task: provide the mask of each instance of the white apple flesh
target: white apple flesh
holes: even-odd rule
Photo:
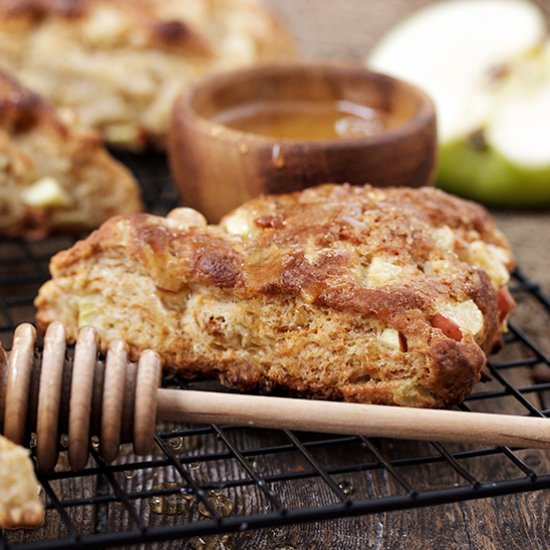
[[[510,75],[497,89],[495,105],[487,127],[487,141],[507,158],[520,165],[535,167],[548,165],[550,157],[550,43],[539,54],[520,61],[511,67]]]
[[[426,89],[434,99],[437,108],[440,151],[438,182],[450,191],[495,204],[528,205],[550,200],[550,48],[543,49],[546,32],[544,16],[534,4],[523,0],[452,0],[439,3],[420,11],[388,33],[367,59],[369,67],[410,81]]]

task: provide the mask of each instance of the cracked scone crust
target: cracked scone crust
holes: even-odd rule
[[[24,88],[11,77],[0,71],[0,233],[15,236],[28,235],[43,236],[52,231],[73,231],[96,228],[113,215],[141,211],[141,204],[137,183],[127,169],[109,155],[96,135],[79,130],[62,121],[41,97]]]
[[[176,209],[166,218],[142,215],[113,218],[85,240],[54,257],[51,263],[52,280],[43,286],[36,301],[39,324],[44,327],[56,319],[64,323],[73,341],[80,326],[91,325],[98,329],[103,349],[114,339],[126,339],[134,360],[143,349],[152,348],[160,353],[166,366],[188,376],[213,376],[230,385],[246,390],[281,391],[330,399],[430,407],[445,406],[462,400],[480,379],[488,352],[499,342],[502,325],[513,304],[506,286],[514,260],[504,239],[484,208],[433,189],[376,189],[369,186],[325,185],[298,193],[253,199],[224,218],[219,226],[207,226],[201,215],[190,209]]]
[[[208,72],[266,61],[287,59],[293,56],[294,42],[274,18],[254,0],[0,0],[0,66],[17,74],[23,83],[42,94],[57,107],[70,107],[76,111],[82,124],[100,131],[105,141],[116,145],[138,150],[152,144],[163,148],[169,123],[169,116],[173,101],[180,91]]]

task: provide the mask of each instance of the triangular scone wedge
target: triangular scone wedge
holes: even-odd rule
[[[294,42],[269,12],[254,0],[0,0],[0,66],[17,74],[22,82],[43,95],[57,107],[69,107],[75,110],[83,124],[99,131],[104,140],[114,145],[139,150],[151,144],[164,148],[173,101],[177,94],[206,73],[260,62],[288,59],[294,56]]]
[[[212,376],[241,389],[275,390],[323,398],[424,407],[446,406],[462,400],[480,379],[488,353],[500,339],[501,328],[513,304],[506,285],[514,261],[507,244],[487,212],[481,207],[432,189],[352,187],[345,185],[325,185],[294,194],[262,197],[250,201],[223,219],[219,226],[208,226],[201,215],[190,209],[176,209],[166,218],[147,215],[124,216],[110,220],[85,240],[53,258],[50,266],[53,279],[42,287],[35,303],[42,328],[55,320],[63,322],[72,341],[81,326],[90,325],[98,329],[103,349],[116,339],[127,340],[133,360],[146,348],[158,350],[166,366],[188,376]]]
[[[16,81],[5,73],[0,72],[0,213],[0,233],[13,236],[32,235],[43,236],[52,231],[74,231],[97,228],[100,224],[113,215],[140,211],[142,207],[137,182],[125,167],[109,155],[96,134],[81,130],[62,121],[42,98],[19,85]]]
[[[28,450],[13,443],[0,435],[0,529],[9,529],[40,526],[44,520],[44,506],[39,494],[39,486],[35,476],[33,465]],[[0,343],[0,371],[5,369],[7,359]]]

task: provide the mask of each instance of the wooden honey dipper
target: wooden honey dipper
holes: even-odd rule
[[[111,343],[104,363],[97,360],[98,338],[94,329],[87,327],[80,330],[75,347],[73,361],[67,360],[65,330],[60,323],[52,323],[46,331],[41,362],[35,354],[36,331],[31,324],[17,326],[9,356],[0,361],[0,433],[17,443],[24,444],[31,431],[37,434],[36,454],[41,471],[51,471],[57,462],[59,434],[68,433],[69,462],[74,470],[82,469],[88,461],[91,436],[99,436],[101,457],[108,462],[115,460],[121,442],[132,442],[137,455],[151,452],[156,422],[160,420],[181,421],[188,423],[225,423],[270,428],[282,428],[333,433],[361,434],[409,439],[465,442],[540,448],[550,448],[550,421],[542,418],[442,410],[421,409],[224,393],[160,388],[161,366],[159,356],[153,351],[143,351],[137,364],[128,362],[126,346],[121,342]]]

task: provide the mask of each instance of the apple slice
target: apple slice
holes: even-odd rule
[[[496,99],[492,114],[489,119],[486,134],[488,143],[516,164],[534,167],[548,165],[550,157],[550,42],[538,54],[519,61],[511,67],[509,75],[497,89]]]
[[[439,180],[447,190],[472,197],[488,203],[517,206],[537,206],[550,201],[550,44],[536,52],[525,56],[508,65],[506,73],[494,86],[490,107],[486,119],[477,130],[463,137],[440,144]]]
[[[517,204],[531,204],[550,199],[550,126],[548,119],[550,112],[550,49],[543,47],[546,31],[544,16],[534,4],[523,0],[451,0],[421,10],[390,32],[373,51],[367,62],[371,68],[406,79],[426,89],[433,97],[437,107],[440,149],[439,182],[450,191],[492,203]]]

